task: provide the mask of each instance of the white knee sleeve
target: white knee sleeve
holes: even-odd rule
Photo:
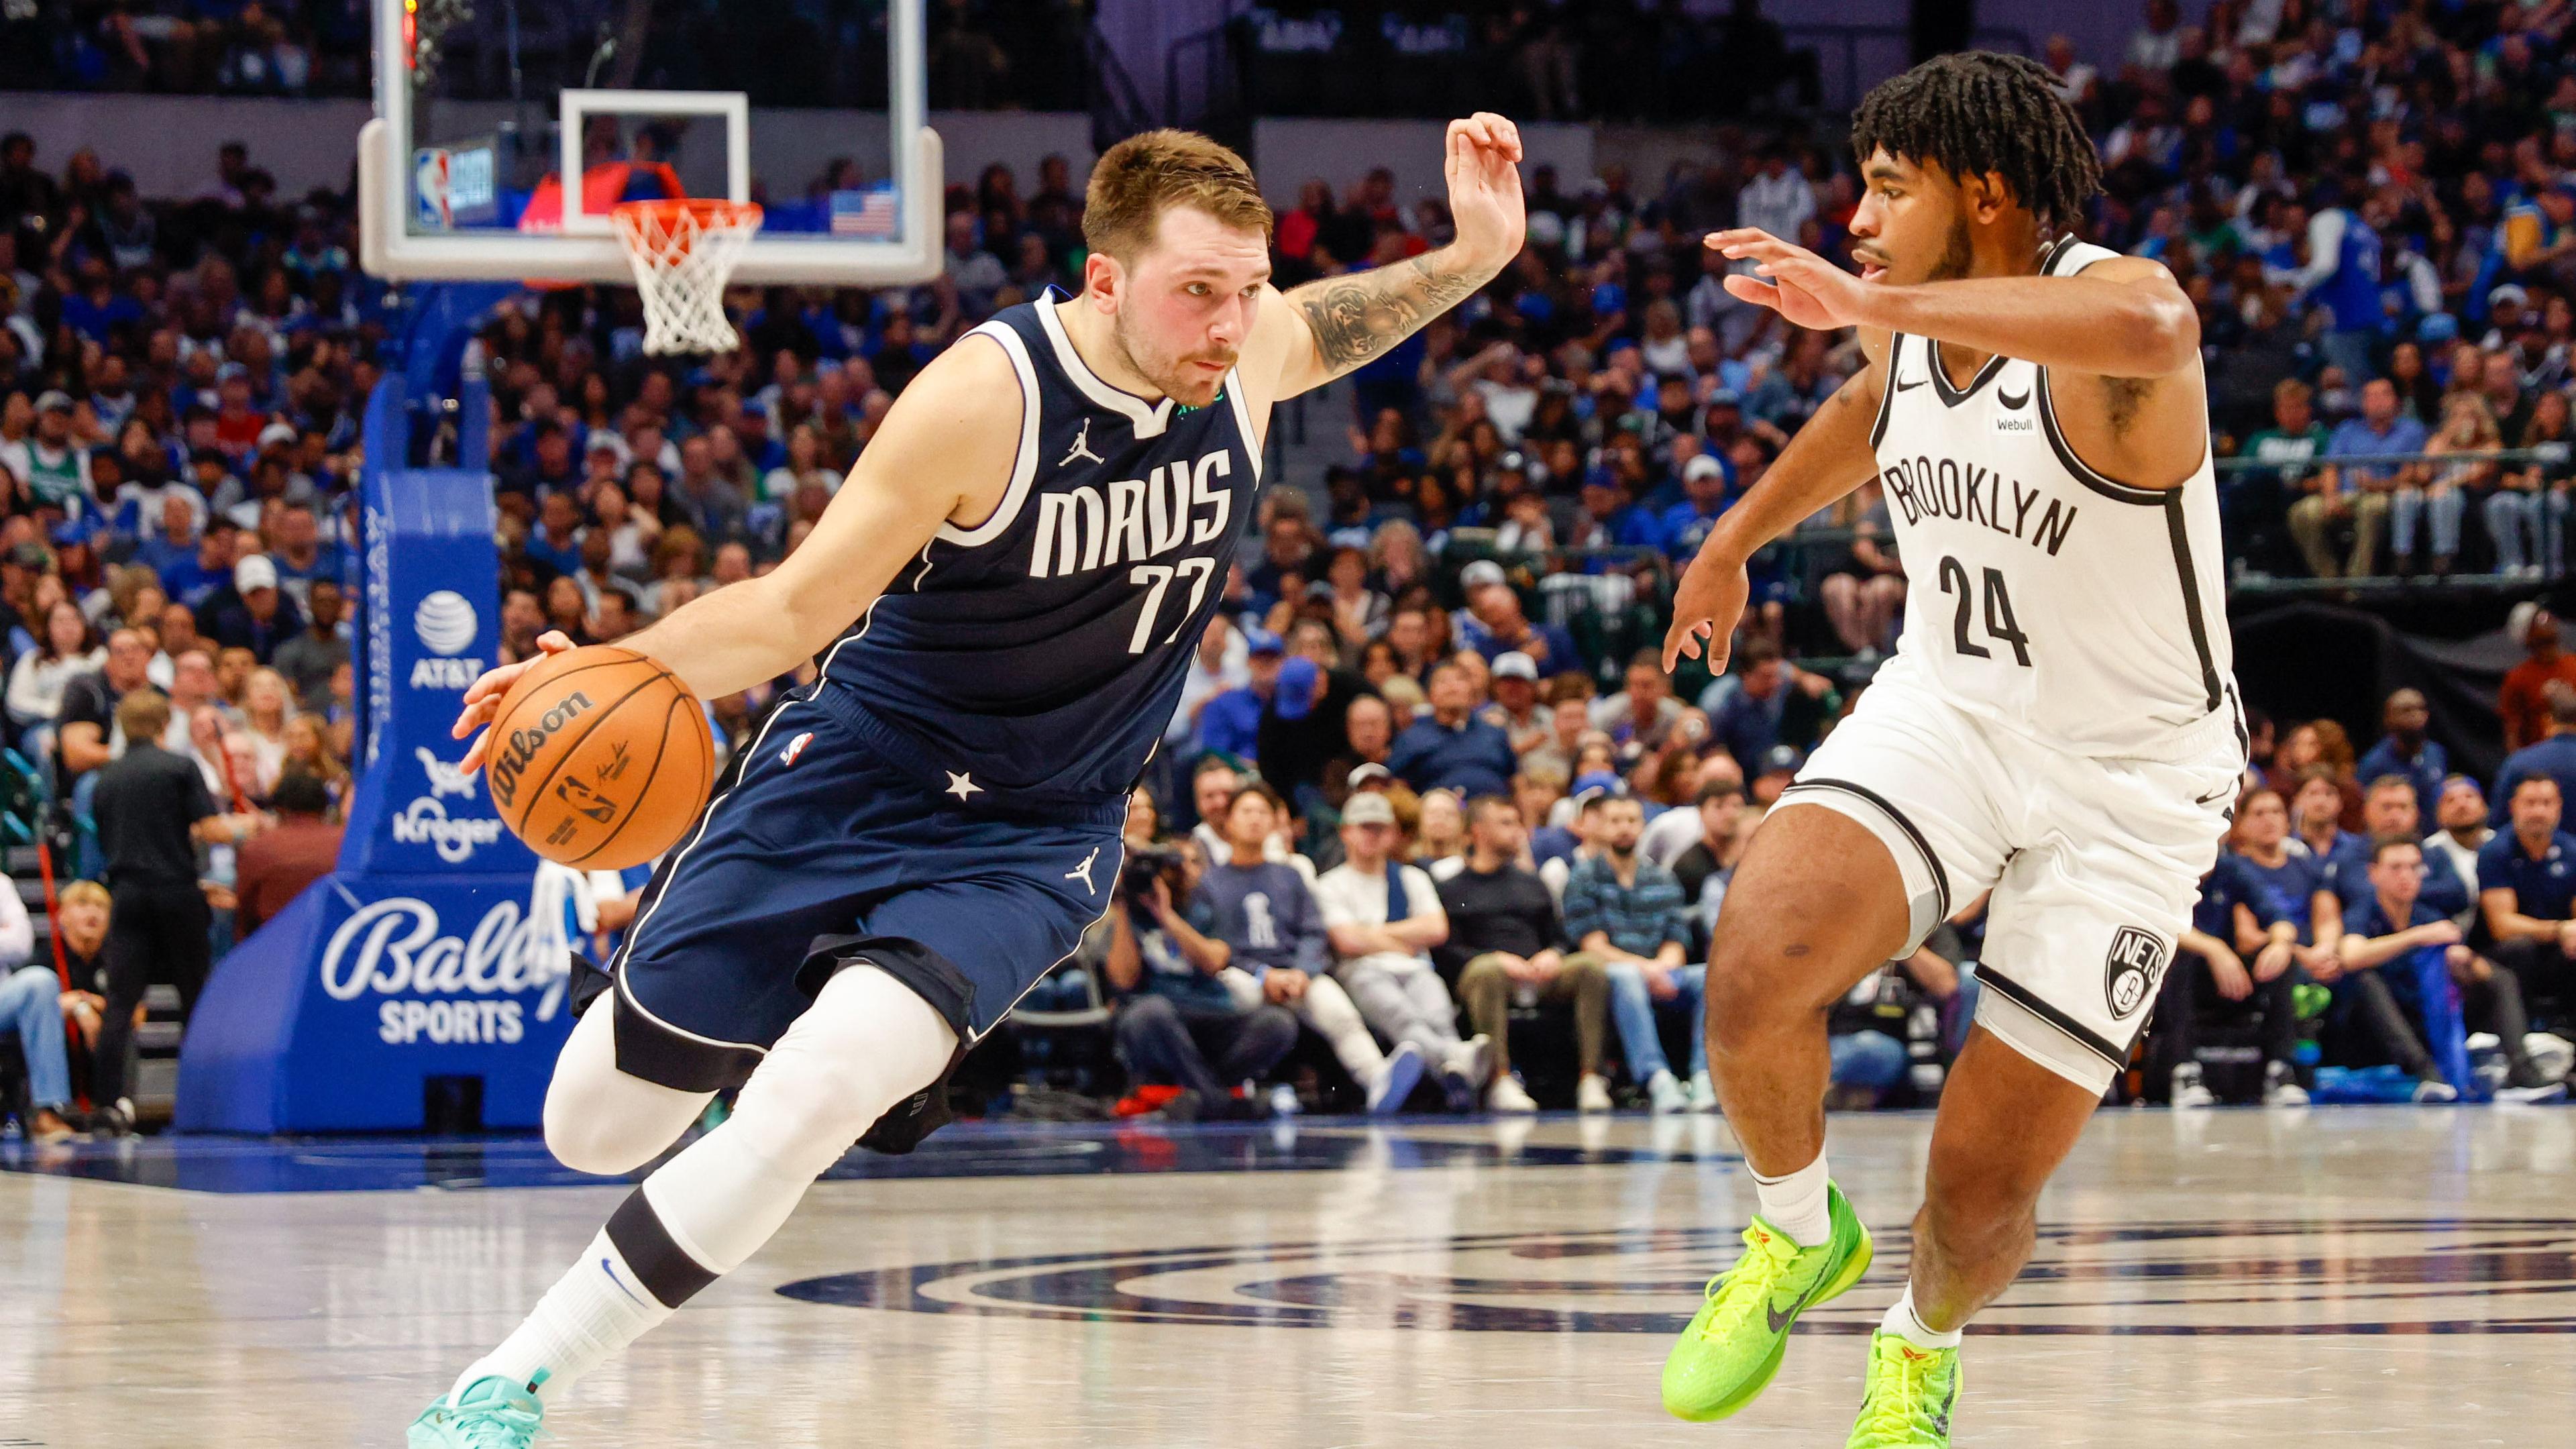
[[[558,1160],[578,1171],[606,1175],[624,1174],[644,1164],[670,1146],[697,1119],[710,1095],[684,1092],[623,1073],[616,1066],[612,1013],[616,1006],[612,995],[596,1000],[577,1022],[557,1062],[544,1105],[543,1121],[546,1143]]]

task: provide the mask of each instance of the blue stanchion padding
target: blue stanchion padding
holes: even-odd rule
[[[335,872],[309,889],[221,962],[192,1020],[181,1057],[177,1125],[182,1130],[261,1134],[422,1129],[431,1078],[479,1078],[483,1125],[497,1129],[539,1125],[546,1081],[571,1025],[561,925],[529,916],[527,878],[487,873],[368,877]]]
[[[177,1118],[182,1129],[269,1133],[422,1128],[429,1078],[480,1078],[483,1126],[501,1128],[538,1126],[545,1083],[567,1029],[564,922],[528,917],[536,859],[496,816],[481,778],[458,772],[466,744],[449,736],[466,688],[498,655],[498,574],[490,477],[479,469],[406,469],[406,385],[389,377],[369,402],[368,467],[362,479],[361,689],[368,747],[349,801],[339,866],[216,966],[183,1044]]]

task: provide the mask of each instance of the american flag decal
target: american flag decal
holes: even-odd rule
[[[892,239],[899,229],[898,197],[892,183],[859,189],[836,191],[830,194],[828,205],[830,233],[835,236]]]

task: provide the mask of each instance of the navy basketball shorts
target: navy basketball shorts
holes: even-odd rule
[[[1123,862],[1124,799],[1073,810],[977,810],[981,789],[953,799],[896,763],[823,704],[800,697],[780,707],[737,758],[697,826],[658,866],[612,969],[616,994],[615,1036],[620,1070],[678,1090],[704,1092],[741,1084],[837,970],[872,964],[909,985],[945,1017],[964,1046],[991,1030],[1034,983],[1074,951],[1085,929],[1105,911]]]

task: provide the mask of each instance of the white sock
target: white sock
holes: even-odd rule
[[[1880,1331],[1898,1335],[1917,1347],[1927,1349],[1954,1349],[1960,1346],[1964,1334],[1958,1329],[1938,1333],[1926,1327],[1914,1311],[1910,1282],[1904,1293],[1882,1320]]]
[[[1766,1178],[1758,1173],[1751,1174],[1756,1188],[1760,1214],[1769,1225],[1803,1247],[1825,1244],[1831,1236],[1831,1220],[1828,1205],[1828,1172],[1826,1156],[1821,1150],[1812,1163],[1780,1178]]]
[[[523,1385],[545,1375],[535,1392],[546,1400],[674,1313],[653,1298],[603,1231],[596,1235],[578,1263],[550,1288],[527,1318],[501,1345],[466,1369],[451,1390],[451,1397],[485,1376],[499,1376]]]

